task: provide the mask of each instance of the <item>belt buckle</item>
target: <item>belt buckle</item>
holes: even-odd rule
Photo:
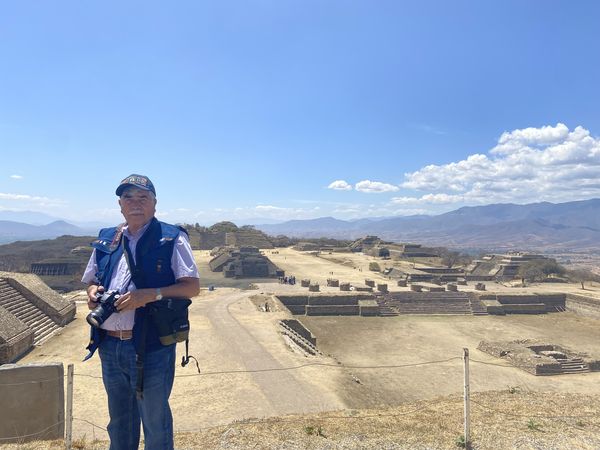
[[[128,339],[124,339],[123,336],[123,330],[119,330],[119,338],[121,341],[126,340]]]

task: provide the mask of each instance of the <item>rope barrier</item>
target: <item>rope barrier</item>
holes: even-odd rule
[[[436,364],[439,364],[461,359],[460,357],[453,357],[447,359],[414,363],[393,365],[380,365],[368,366],[350,365],[326,363],[308,363],[295,366],[275,368],[256,369],[244,370],[230,370],[207,372],[203,372],[199,374],[187,374],[175,375],[175,378],[182,378],[215,375],[241,374],[287,371],[316,366],[358,370],[387,369],[393,369],[409,367],[413,367]],[[102,379],[102,376],[75,373],[74,376],[79,377]]]
[[[501,364],[484,361],[473,359],[471,357],[470,361],[473,362],[485,365],[501,367],[508,368],[519,368],[515,366],[510,364]]]
[[[90,425],[91,425],[96,428],[98,428],[104,431],[107,431],[107,429],[92,422],[88,420],[75,417],[73,417],[73,420],[76,420],[87,423]]]
[[[454,357],[443,360],[431,361],[407,364],[395,365],[360,366],[339,364],[323,363],[310,363],[287,367],[247,370],[237,370],[223,371],[205,372],[198,374],[188,374],[176,375],[175,378],[193,377],[207,375],[241,374],[250,373],[254,373],[273,372],[295,370],[303,368],[316,366],[348,369],[357,370],[384,369],[391,369],[420,366],[443,363],[462,358],[458,357]]]

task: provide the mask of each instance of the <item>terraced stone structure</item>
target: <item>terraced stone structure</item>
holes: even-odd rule
[[[425,258],[430,258],[439,256],[435,249],[423,246],[419,244],[405,243],[396,243],[385,241],[376,236],[367,236],[363,238],[355,240],[349,247],[351,251],[358,252],[362,252],[371,256],[398,259]]]
[[[311,294],[307,295],[280,295],[276,298],[293,314],[298,315],[323,316],[328,315],[354,315],[369,316],[378,315],[379,308],[372,295],[368,294],[339,294],[335,295],[323,294]]]
[[[531,261],[540,260],[553,260],[537,253],[518,252],[509,252],[505,254],[491,254],[485,255],[482,259],[473,261],[465,270],[467,279],[475,281],[489,281],[494,280],[503,281],[507,281],[518,278],[519,267],[524,264]]]
[[[75,314],[75,302],[65,300],[58,294],[47,286],[38,276],[31,274],[0,272],[0,364],[15,361],[34,345],[39,345],[51,337],[54,333],[73,319]]]
[[[510,314],[541,314],[565,311],[566,305],[566,294],[541,293],[525,294],[484,294],[482,293],[478,295],[479,299],[486,307],[489,314],[501,315]]]
[[[232,247],[226,247],[208,263],[210,268],[213,272],[222,272],[226,278],[251,278],[274,277],[279,277],[284,275],[284,271],[281,270],[264,255],[260,253],[259,249],[255,247],[242,247],[238,248]]]
[[[407,268],[403,269],[393,268],[387,275],[393,279],[404,279],[412,283],[427,282],[431,283],[433,282],[440,283],[455,282],[460,279],[464,278],[465,274],[462,268],[427,267],[426,267],[421,267],[417,268]]]
[[[210,250],[216,247],[228,246],[243,247],[257,247],[263,249],[270,249],[274,248],[267,235],[262,232],[251,227],[238,227],[234,224],[230,222],[220,222],[207,229],[198,229],[191,227],[186,228],[189,234],[191,244],[193,249]]]
[[[393,292],[384,294],[377,297],[381,311],[385,311],[387,315],[411,314],[434,315],[487,315],[487,311],[485,305],[481,302],[477,296],[464,292],[433,292],[406,291],[402,292]]]
[[[535,375],[553,375],[582,373],[594,371],[600,371],[600,362],[599,355],[591,355],[576,352],[563,346],[536,340],[517,340],[513,341],[499,341],[495,342],[483,341],[478,344],[478,349],[491,355],[504,360],[519,368]]]

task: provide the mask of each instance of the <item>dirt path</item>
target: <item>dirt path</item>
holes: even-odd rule
[[[218,302],[204,303],[206,317],[213,325],[220,340],[228,343],[229,359],[234,361],[249,371],[272,369],[277,371],[254,372],[250,374],[251,379],[260,389],[264,397],[264,404],[258,408],[272,415],[278,415],[299,412],[342,409],[343,405],[332,396],[320,389],[303,381],[292,372],[280,370],[284,367],[239,320],[230,313],[230,306],[247,300],[252,293],[246,291],[227,294],[221,297]]]

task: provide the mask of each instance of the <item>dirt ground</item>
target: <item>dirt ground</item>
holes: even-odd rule
[[[599,357],[600,321],[569,312],[534,316],[484,316],[298,317],[315,335],[323,356],[309,357],[291,349],[278,331],[278,320],[293,317],[283,309],[265,313],[250,297],[281,292],[308,293],[306,288],[271,283],[256,283],[256,289],[217,288],[209,293],[206,278],[202,281],[203,291],[194,300],[190,313],[191,324],[190,353],[199,359],[202,375],[196,375],[195,366],[177,367],[175,384],[171,398],[176,431],[180,433],[203,430],[253,418],[278,417],[288,414],[314,414],[335,411],[396,407],[405,403],[461,394],[463,387],[462,349],[467,346],[471,352],[471,390],[475,393],[512,390],[532,394],[538,392],[597,397],[600,393],[600,373],[543,377],[536,377],[513,367],[499,367],[505,363],[475,350],[481,339],[497,340],[539,338]],[[100,427],[106,427],[108,417],[98,358],[82,363],[88,332],[84,317],[88,313],[84,304],[79,304],[76,319],[52,339],[28,354],[18,364],[56,361],[75,365],[74,435],[81,439],[106,439],[106,434]],[[319,281],[323,291],[340,291],[324,286],[328,277],[361,284],[365,278],[384,281],[385,277],[365,269],[372,258],[350,255],[353,259],[331,260],[282,248],[278,254],[266,254],[289,275]],[[206,252],[197,252],[196,257],[202,272],[210,259]],[[381,369],[376,366],[419,364],[423,362],[436,362],[431,364]],[[590,293],[598,295],[598,286],[590,288]],[[561,286],[576,291],[577,285]],[[367,366],[371,368],[348,368],[343,366]],[[539,291],[554,287],[535,286]],[[179,358],[184,346],[178,345]],[[498,289],[512,289],[500,285]]]

